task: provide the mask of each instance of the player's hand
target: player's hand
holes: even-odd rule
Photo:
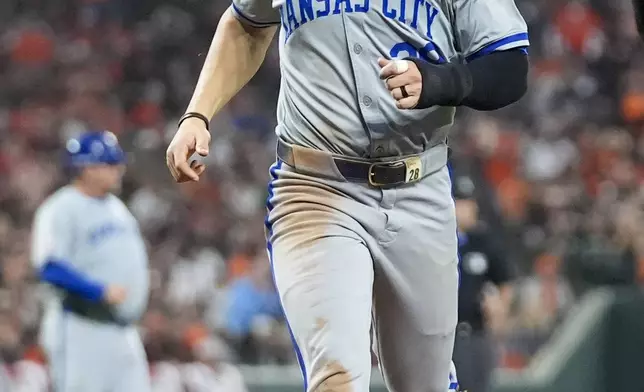
[[[174,179],[178,183],[182,183],[188,181],[199,181],[199,177],[205,170],[205,165],[194,160],[189,163],[189,160],[195,152],[203,157],[208,156],[211,137],[202,120],[198,118],[188,118],[182,122],[177,132],[171,142],[166,153],[166,163]]]
[[[126,299],[127,295],[126,291],[123,287],[115,285],[110,285],[105,289],[104,296],[104,301],[111,305],[117,305],[122,303]]]
[[[422,76],[415,63],[411,61],[395,59],[391,60],[381,58],[377,61],[381,68],[380,77],[384,81],[387,88],[396,102],[396,106],[400,109],[412,109],[418,105],[422,88]]]

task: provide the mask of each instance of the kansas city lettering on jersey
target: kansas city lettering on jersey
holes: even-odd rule
[[[108,222],[103,224],[92,230],[89,234],[89,241],[92,245],[96,245],[100,242],[111,236],[124,231],[126,229],[113,222]]]
[[[426,27],[427,38],[432,39],[431,32],[431,26],[439,12],[437,8],[426,0],[300,0],[285,0],[280,9],[282,25],[287,39],[293,32],[306,23],[341,13],[366,13],[375,5],[371,2],[381,3],[383,16],[406,24],[415,29]],[[412,8],[406,4],[413,4]]]

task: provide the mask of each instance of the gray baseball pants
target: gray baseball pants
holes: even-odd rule
[[[149,369],[141,340],[137,330],[132,325],[127,327],[91,321],[69,313],[60,313],[45,326],[47,337],[43,343],[48,359],[54,392],[150,392]]]
[[[270,170],[267,228],[268,247],[275,281],[294,340],[297,355],[304,374],[307,392],[369,392],[372,336],[385,382],[391,392],[447,392],[457,315],[458,267],[456,225],[450,178],[446,165],[447,146],[439,145],[422,154],[423,176],[419,181],[389,189],[375,188],[365,183],[348,182],[339,172],[329,153],[294,146],[290,165],[280,159]]]

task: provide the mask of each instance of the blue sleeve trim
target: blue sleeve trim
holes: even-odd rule
[[[476,52],[468,56],[466,59],[468,62],[479,57],[481,57],[491,53],[504,46],[514,43],[525,41],[526,45],[520,46],[527,55],[527,48],[529,40],[528,33],[518,33],[503,38],[488,45],[480,49]]]
[[[251,18],[242,12],[233,1],[232,5],[233,9],[238,16],[246,22],[251,25],[257,27],[268,27],[278,25],[282,24],[281,23],[281,21],[271,22],[262,22],[256,21]]]
[[[39,275],[41,280],[90,301],[94,302],[98,302],[102,300],[105,287],[101,284],[91,280],[75,269],[64,262],[49,259],[41,269]]]

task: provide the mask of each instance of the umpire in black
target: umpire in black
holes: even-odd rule
[[[501,329],[506,322],[512,296],[511,280],[515,276],[501,247],[494,243],[498,240],[479,219],[479,207],[474,195],[475,187],[470,177],[458,176],[453,179],[453,192],[455,200],[458,231],[460,267],[459,305],[458,322],[454,351],[454,358],[461,390],[472,392],[487,392],[490,388],[491,376],[498,362],[498,352],[496,342]]]

